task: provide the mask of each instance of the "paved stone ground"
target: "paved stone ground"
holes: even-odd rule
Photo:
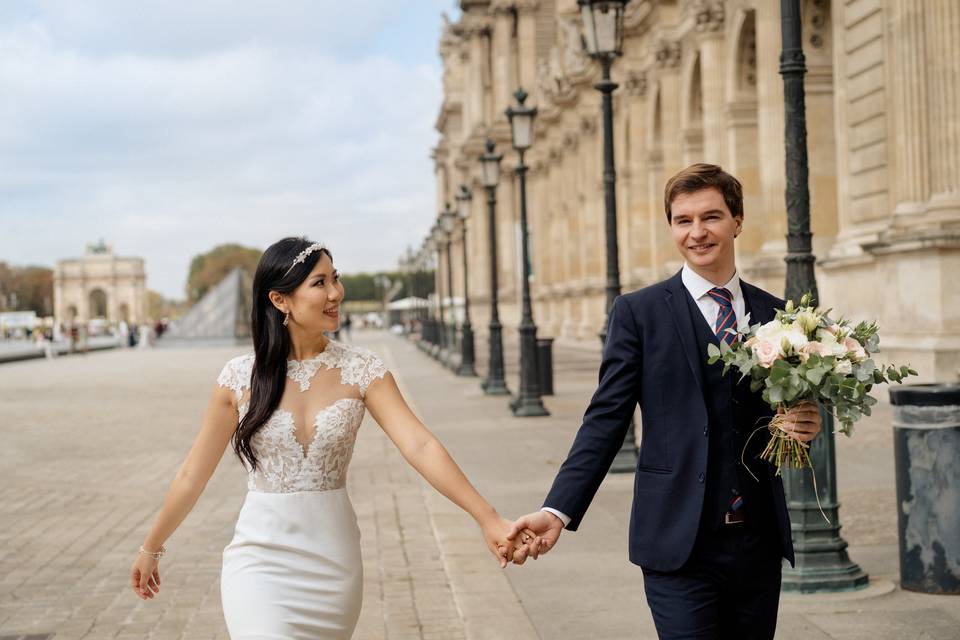
[[[135,598],[127,586],[129,564],[198,426],[210,388],[223,362],[243,349],[223,347],[110,352],[0,366],[0,461],[4,490],[0,496],[0,635],[54,633],[56,638],[226,638],[219,602],[220,552],[229,539],[245,490],[240,464],[227,455],[192,514],[169,542],[160,597],[147,603]],[[348,484],[363,534],[366,596],[356,638],[490,638],[655,638],[643,596],[641,572],[626,560],[627,517],[632,491],[633,475],[608,476],[578,534],[564,534],[556,552],[537,562],[501,571],[485,549],[474,523],[420,480],[369,418],[361,432]],[[560,345],[556,350],[557,395],[547,398],[550,418],[518,419],[511,417],[504,398],[485,398],[474,379],[458,379],[403,340],[383,333],[355,333],[353,338],[383,355],[418,414],[438,434],[479,489],[508,517],[537,509],[570,443],[595,382],[597,351]],[[960,639],[960,599],[915,594],[892,588],[898,575],[890,420],[882,413],[861,425],[855,438],[838,442],[839,484],[845,535],[853,558],[872,576],[875,596],[784,596],[778,639]],[[515,348],[507,345],[510,383],[516,385]]]

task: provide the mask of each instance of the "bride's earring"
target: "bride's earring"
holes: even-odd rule
[[[282,321],[283,326],[288,326],[290,316],[290,312],[286,311],[285,313],[283,323]]]

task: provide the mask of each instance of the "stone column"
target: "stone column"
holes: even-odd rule
[[[781,35],[779,2],[758,2],[756,6],[757,93],[758,99],[758,135],[762,143],[759,148],[760,154],[760,182],[762,186],[762,220],[758,220],[764,229],[762,252],[755,265],[755,279],[751,281],[773,292],[782,291],[785,268],[782,258],[786,250],[785,157],[784,136],[785,126],[783,84],[779,71],[779,59],[781,51]]]
[[[517,76],[515,59],[514,16],[507,2],[497,2],[492,4],[494,13],[492,43],[493,51],[492,106],[494,121],[505,120],[504,111],[513,101],[512,93],[517,89]]]
[[[702,127],[702,162],[722,164],[725,133],[723,114],[724,92],[724,80],[726,76],[724,45],[725,10],[722,2],[714,0],[697,6],[695,17],[695,30],[701,34],[699,46],[703,118]]]
[[[930,151],[930,196],[929,208],[940,221],[946,218],[956,220],[960,215],[960,62],[960,7],[955,0],[932,0],[924,3],[916,3],[915,9],[922,6],[925,10],[925,38],[915,42],[915,46],[926,43],[926,54],[928,99],[926,104],[929,115]],[[915,28],[910,35],[917,35]]]
[[[648,107],[647,102],[647,77],[645,72],[628,72],[623,81],[622,96],[617,106],[623,113],[623,134],[617,141],[622,149],[622,159],[617,161],[618,177],[622,185],[622,207],[617,208],[621,232],[621,276],[625,291],[638,288],[652,282],[649,269],[650,259],[648,239],[648,190],[645,135]]]
[[[656,210],[658,215],[654,216],[655,226],[652,234],[657,244],[657,262],[655,266],[658,279],[669,274],[683,262],[677,251],[670,234],[663,208],[663,193],[666,181],[683,168],[683,160],[681,143],[680,102],[680,84],[679,69],[681,57],[681,51],[679,42],[669,42],[660,44],[656,55],[659,68],[659,142],[661,167],[659,184],[650,186],[654,201],[658,203]]]
[[[895,214],[908,216],[924,212],[930,190],[928,156],[926,58],[924,49],[925,35],[925,3],[918,3],[911,0],[894,0],[890,22],[890,62],[893,67],[892,75],[898,79],[891,87],[898,144],[892,145],[897,177],[893,184]]]

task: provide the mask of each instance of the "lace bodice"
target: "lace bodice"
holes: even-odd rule
[[[339,370],[339,384],[359,391],[359,397],[342,397],[333,401],[317,412],[312,422],[313,436],[305,447],[297,440],[294,413],[279,407],[251,440],[251,447],[257,456],[258,468],[248,473],[248,490],[270,492],[323,491],[345,487],[347,470],[352,454],[358,429],[365,414],[364,399],[369,385],[388,372],[381,359],[368,350],[330,341],[324,351],[315,357],[304,361],[289,360],[287,376],[297,384],[301,392],[306,392],[319,370]],[[218,384],[233,391],[237,399],[240,419],[246,414],[255,354],[250,353],[232,359],[225,365],[218,378]]]

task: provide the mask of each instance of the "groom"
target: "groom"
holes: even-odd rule
[[[535,556],[552,549],[564,527],[575,532],[622,443],[637,404],[642,410],[642,432],[629,533],[629,560],[642,568],[646,595],[660,639],[725,638],[774,638],[781,580],[781,557],[794,562],[790,526],[781,480],[770,465],[757,458],[767,441],[765,426],[773,415],[768,405],[735,375],[722,376],[722,364],[707,365],[707,346],[736,338],[725,330],[772,320],[784,301],[739,279],[735,261],[734,240],[741,232],[744,219],[742,189],[738,180],[715,165],[693,164],[670,179],[665,188],[665,207],[670,233],[685,262],[681,271],[668,280],[619,297],[612,307],[597,387],[568,456],[559,471],[542,509],[516,521],[510,539],[527,527],[541,538],[524,548]],[[809,443],[821,429],[817,406],[808,403],[790,411],[793,438]]]

